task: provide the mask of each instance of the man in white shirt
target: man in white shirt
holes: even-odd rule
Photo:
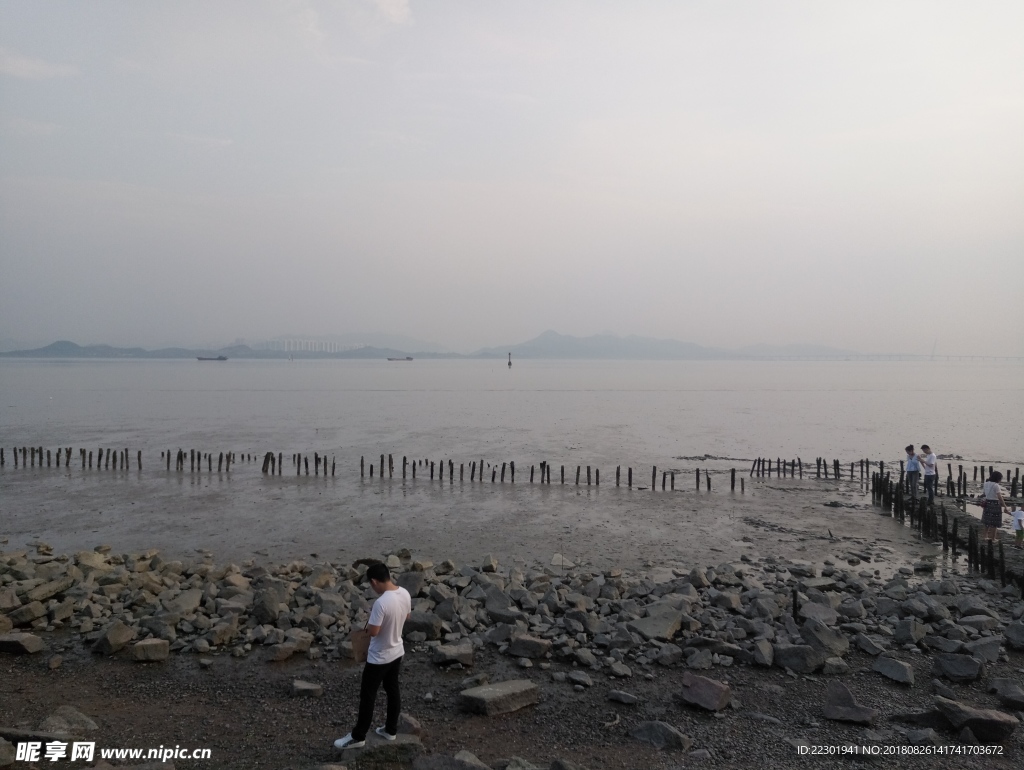
[[[387,697],[387,714],[385,726],[376,729],[376,733],[387,740],[396,740],[401,704],[399,681],[399,673],[404,652],[402,633],[405,622],[411,612],[411,597],[407,590],[392,582],[389,569],[384,563],[369,565],[366,573],[372,588],[379,598],[373,604],[366,628],[372,636],[361,681],[359,712],[356,725],[350,733],[334,742],[335,749],[351,749],[364,747],[366,735],[371,725],[377,692],[382,684]]]
[[[929,445],[922,444],[921,449],[923,454],[917,455],[923,468],[924,480],[924,489],[926,493],[929,504],[933,504],[936,490],[938,477],[937,472],[937,459],[935,454],[931,452]]]
[[[916,502],[917,496],[918,485],[920,478],[921,465],[915,452],[914,445],[908,445],[905,450],[907,455],[905,467],[908,485],[912,497]]]

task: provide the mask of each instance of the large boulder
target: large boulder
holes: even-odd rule
[[[717,712],[727,707],[731,699],[731,690],[730,686],[722,682],[705,677],[693,674],[688,671],[682,675],[682,688],[678,694],[679,700],[685,704]]]
[[[431,652],[431,659],[434,664],[442,666],[452,665],[457,663],[465,666],[472,667],[474,662],[474,648],[472,642],[467,638],[452,644],[439,645]]]
[[[908,664],[890,657],[884,656],[877,657],[873,666],[873,670],[892,680],[903,684],[914,685],[914,675],[913,668]]]
[[[163,661],[169,657],[169,642],[163,639],[149,638],[138,642],[132,646],[131,651],[132,659],[139,662]]]
[[[38,636],[28,633],[8,633],[0,635],[0,652],[16,654],[32,654],[40,652],[43,648],[43,640]]]
[[[828,719],[836,721],[844,721],[859,724],[869,725],[873,723],[878,714],[878,710],[861,705],[847,686],[833,679],[828,685],[823,715]]]
[[[949,721],[956,730],[969,729],[983,744],[1000,744],[1011,735],[1019,724],[1019,720],[1011,715],[992,709],[975,709],[960,702],[937,696],[935,700],[936,706]]]
[[[687,736],[674,727],[662,721],[646,721],[638,724],[631,729],[629,733],[634,739],[648,744],[659,750],[672,749],[686,751],[692,746],[692,740]]]
[[[994,692],[1002,704],[1019,711],[1024,711],[1024,691],[1018,683],[1008,678],[994,678],[989,681],[988,692]]]
[[[406,620],[403,629],[403,636],[407,636],[411,633],[418,631],[424,633],[427,640],[437,640],[441,638],[442,626],[442,619],[433,613],[418,611],[413,611]]]
[[[805,622],[801,631],[801,636],[807,644],[820,650],[828,656],[841,656],[849,650],[849,641],[843,633],[831,628],[819,619],[811,618]]]
[[[537,703],[540,698],[540,691],[536,684],[527,680],[510,680],[501,682],[486,684],[464,690],[460,694],[460,701],[463,708],[468,711],[490,716],[512,712]]]
[[[775,644],[773,648],[773,664],[779,667],[789,669],[797,673],[811,673],[823,666],[828,655],[819,648],[808,645]]]
[[[1024,650],[1024,621],[1017,621],[1007,625],[1004,630],[1003,634],[1006,641],[1007,645],[1014,649]]]
[[[945,653],[934,656],[933,661],[933,675],[941,676],[955,682],[966,682],[978,680],[984,673],[984,666],[981,660],[970,655],[951,653]]]
[[[111,655],[116,653],[128,644],[135,636],[135,631],[120,620],[116,620],[106,626],[93,644],[92,651],[98,654]]]
[[[663,604],[659,603],[649,606],[647,616],[630,622],[627,626],[628,630],[636,633],[648,640],[670,641],[681,628],[686,617],[684,612],[667,603]]]
[[[516,657],[534,659],[544,657],[551,649],[552,644],[550,640],[544,639],[526,634],[518,634],[513,636],[509,643],[508,654]]]

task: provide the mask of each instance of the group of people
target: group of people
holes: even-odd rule
[[[993,470],[983,486],[983,494],[980,503],[983,509],[982,524],[985,529],[985,540],[990,542],[996,540],[998,528],[1002,525],[1002,516],[1004,512],[1011,516],[1015,537],[1014,547],[1019,549],[1024,548],[1024,512],[1019,504],[1011,511],[1000,483],[1003,477],[1001,473]],[[920,453],[915,453],[914,445],[908,445],[905,449],[907,457],[905,467],[909,489],[914,500],[918,499],[917,491],[922,472],[924,476],[924,488],[929,504],[933,503],[938,477],[936,456],[927,444],[922,444]]]

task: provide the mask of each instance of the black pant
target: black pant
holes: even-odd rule
[[[929,504],[933,502],[937,486],[938,475],[924,475],[924,487]]]
[[[360,693],[360,703],[357,724],[351,732],[353,740],[358,741],[364,740],[372,722],[377,692],[382,683],[387,697],[387,713],[385,727],[386,731],[393,735],[397,733],[399,717],[401,710],[401,701],[399,685],[399,675],[402,657],[386,664],[366,664],[362,674]]]

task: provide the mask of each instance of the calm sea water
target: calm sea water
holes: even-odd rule
[[[513,460],[522,466],[541,461],[602,466],[671,464],[673,458],[717,457],[711,464],[725,467],[756,455],[798,457],[899,459],[905,443],[929,443],[935,452],[998,465],[1024,463],[1024,365],[995,363],[895,362],[726,362],[516,361],[510,371],[503,361],[456,360],[376,361],[46,361],[0,360],[0,444],[5,445],[79,446],[142,449],[152,465],[162,449],[251,452],[325,452],[348,465],[389,451],[400,457]],[[690,468],[696,461],[676,461],[677,466]]]

